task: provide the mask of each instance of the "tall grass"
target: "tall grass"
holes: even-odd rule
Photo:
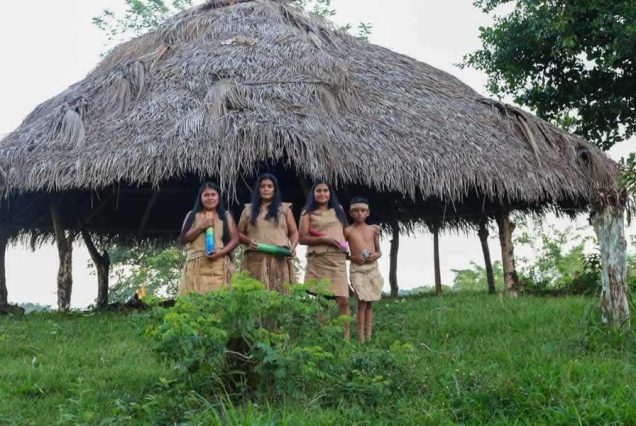
[[[597,300],[583,297],[525,297],[515,300],[478,294],[461,293],[434,297],[418,297],[381,301],[375,311],[375,341],[359,348],[360,352],[389,348],[395,341],[410,342],[418,351],[410,370],[416,372],[413,377],[391,378],[419,383],[419,387],[406,397],[389,397],[372,410],[338,401],[327,406],[317,397],[302,404],[284,403],[277,405],[247,403],[237,404],[222,396],[206,398],[181,388],[171,367],[157,361],[143,332],[149,320],[145,314],[118,314],[72,315],[38,314],[0,320],[0,424],[113,424],[187,422],[195,424],[332,424],[336,423],[437,424],[441,423],[494,424],[636,424],[636,339],[634,333],[618,334],[598,326]]]

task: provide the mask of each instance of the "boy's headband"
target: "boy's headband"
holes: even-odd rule
[[[362,202],[358,202],[350,205],[350,210],[357,208],[369,209],[369,205],[366,203]]]

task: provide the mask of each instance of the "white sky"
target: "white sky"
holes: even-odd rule
[[[0,137],[19,125],[22,119],[40,103],[81,79],[94,67],[108,43],[106,38],[90,21],[105,8],[121,10],[124,0],[62,0],[50,1],[23,0],[1,3],[0,12]],[[371,42],[410,56],[451,73],[484,95],[485,75],[475,70],[461,70],[454,66],[467,53],[479,48],[478,27],[489,23],[489,19],[472,6],[472,0],[333,0],[333,5],[338,12],[337,23],[369,22],[373,26]],[[56,305],[57,252],[52,245],[33,253],[22,247],[11,247],[7,253],[7,283],[10,302],[29,302]],[[432,256],[432,236],[425,234],[412,237],[402,237],[397,275],[402,289],[433,283]],[[442,277],[444,283],[452,284],[452,270],[468,267],[471,260],[481,264],[483,260],[477,236],[467,237],[453,234],[440,237]],[[84,247],[76,245],[74,253],[74,284],[72,306],[81,307],[92,303],[96,296],[96,278],[90,276],[86,267],[89,257]],[[636,150],[636,140],[632,139],[614,148],[609,154],[616,159]],[[388,241],[384,241],[381,269],[388,279]],[[493,261],[500,258],[498,244],[493,238],[490,245]],[[632,225],[627,233],[636,234],[636,226]],[[576,224],[583,226],[586,218],[581,218]]]

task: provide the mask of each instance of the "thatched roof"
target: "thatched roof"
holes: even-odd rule
[[[588,204],[599,181],[611,181],[615,165],[595,147],[523,111],[483,97],[451,75],[416,60],[334,30],[330,24],[282,2],[266,0],[212,1],[177,15],[156,30],[114,48],[86,78],[38,106],[15,131],[0,142],[0,169],[5,173],[4,197],[41,192],[93,192],[109,188],[160,187],[188,178],[213,177],[234,195],[243,177],[270,165],[285,168],[293,175],[311,179],[325,176],[340,185],[404,195],[414,205],[438,204],[459,206],[468,199],[537,206],[552,205],[583,207]]]

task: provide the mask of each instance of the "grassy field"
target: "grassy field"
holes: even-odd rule
[[[621,335],[605,331],[596,325],[597,300],[583,297],[551,298],[525,297],[511,300],[496,296],[464,293],[383,301],[377,305],[375,342],[359,350],[388,347],[395,341],[410,342],[418,351],[413,367],[417,377],[402,377],[422,384],[414,394],[389,399],[370,410],[359,406],[335,405],[324,407],[319,399],[304,405],[224,405],[221,409],[212,401],[200,401],[196,412],[189,412],[179,400],[160,397],[162,391],[176,376],[169,366],[158,361],[144,332],[149,320],[145,314],[32,314],[21,318],[3,317],[0,321],[0,424],[136,424],[180,421],[185,418],[189,423],[211,424],[221,421],[234,424],[543,424],[636,424],[636,339],[633,333]],[[158,409],[173,414],[175,418],[153,416]]]

